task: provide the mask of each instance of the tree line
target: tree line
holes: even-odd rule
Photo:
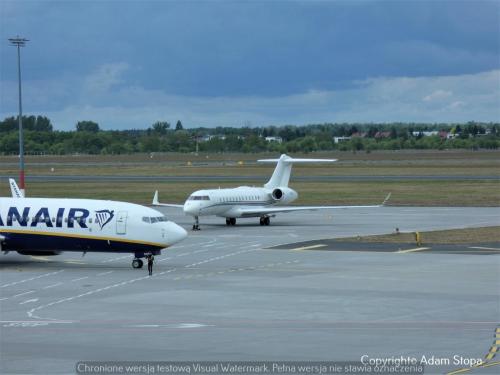
[[[498,149],[500,145],[500,124],[472,122],[452,124],[444,123],[429,124],[423,123],[368,123],[314,124],[301,126],[287,125],[286,126],[193,128],[185,129],[179,120],[173,128],[167,121],[158,121],[146,129],[116,130],[102,130],[98,123],[89,120],[77,122],[74,131],[55,131],[49,118],[42,116],[23,116],[25,148],[27,154],[52,154],[59,155],[80,153],[89,154],[125,154],[147,152],[261,152],[265,151],[282,153],[289,152],[308,152],[332,150],[359,151],[410,149]],[[0,154],[16,154],[18,150],[18,117],[9,117],[0,122]],[[441,134],[427,135],[427,132],[441,132]]]

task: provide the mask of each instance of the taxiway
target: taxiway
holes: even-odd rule
[[[153,277],[149,277],[146,270],[133,270],[130,265],[132,256],[125,254],[91,254],[65,253],[56,257],[28,257],[10,253],[0,258],[0,374],[53,374],[74,373],[76,362],[83,360],[110,361],[280,360],[359,361],[361,356],[388,357],[400,355],[450,357],[456,354],[469,358],[485,358],[493,342],[500,314],[500,255],[446,254],[426,252],[358,251],[317,251],[292,244],[304,241],[392,232],[397,226],[402,232],[500,225],[500,208],[440,208],[382,207],[378,209],[358,209],[287,214],[273,218],[270,227],[261,227],[255,219],[239,220],[237,227],[227,227],[222,218],[202,218],[200,232],[190,232],[188,239],[157,257]],[[186,228],[191,226],[190,218],[173,209],[163,209],[169,217]],[[270,247],[292,243],[286,248],[274,249]],[[455,368],[436,368],[436,373]],[[489,244],[493,248],[500,248],[500,244]]]

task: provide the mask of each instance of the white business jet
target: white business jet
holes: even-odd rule
[[[247,218],[260,217],[260,225],[270,225],[270,217],[274,217],[276,213],[310,210],[348,208],[365,208],[380,207],[386,203],[390,196],[390,193],[381,205],[355,206],[285,206],[298,198],[298,193],[288,186],[293,163],[329,163],[334,162],[338,159],[296,159],[284,154],[278,159],[270,159],[258,160],[258,162],[278,163],[269,181],[262,187],[252,187],[242,186],[237,188],[202,190],[196,191],[190,195],[183,205],[159,203],[157,190],[155,193],[152,204],[156,206],[162,206],[183,208],[186,214],[194,217],[195,221],[192,230],[199,230],[199,216],[206,216],[213,215],[226,218],[226,225],[236,225],[236,218]]]
[[[0,250],[5,252],[14,251],[24,255],[56,255],[63,251],[127,253],[136,254],[131,265],[135,268],[141,268],[143,264],[142,258],[148,254],[158,255],[164,249],[186,238],[187,232],[181,227],[170,221],[159,211],[135,204],[104,200],[39,198],[28,198],[24,197],[14,180],[10,180],[12,198],[0,198]]]

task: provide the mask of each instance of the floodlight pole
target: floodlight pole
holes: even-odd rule
[[[25,46],[26,42],[30,40],[23,38],[18,37],[12,38],[8,38],[11,45],[17,46],[18,64],[18,83],[19,105],[19,114],[18,118],[19,128],[19,154],[20,162],[19,183],[20,189],[23,196],[25,196],[25,183],[24,160],[24,142],[23,137],[22,114],[22,99],[21,76],[21,61],[20,48]]]

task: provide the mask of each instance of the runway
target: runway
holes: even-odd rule
[[[396,356],[486,358],[494,342],[500,314],[500,255],[446,254],[424,252],[305,250],[292,244],[286,249],[272,249],[276,246],[323,239],[389,233],[397,227],[403,232],[500,225],[500,208],[448,208],[382,207],[377,208],[286,214],[273,218],[269,227],[261,227],[256,219],[240,219],[235,227],[227,227],[222,218],[202,218],[200,232],[190,232],[188,239],[157,257],[153,278],[144,270],[133,270],[130,265],[132,256],[123,254],[93,254],[65,253],[56,257],[29,257],[12,254],[0,256],[0,374],[59,374],[74,373],[77,361],[274,361],[359,361],[362,355],[380,358]],[[171,219],[189,229],[192,220],[171,208],[163,210]],[[437,367],[428,366],[425,373],[441,373],[463,367],[451,364]],[[481,371],[493,373],[495,366]],[[500,249],[500,243],[488,245]]]

